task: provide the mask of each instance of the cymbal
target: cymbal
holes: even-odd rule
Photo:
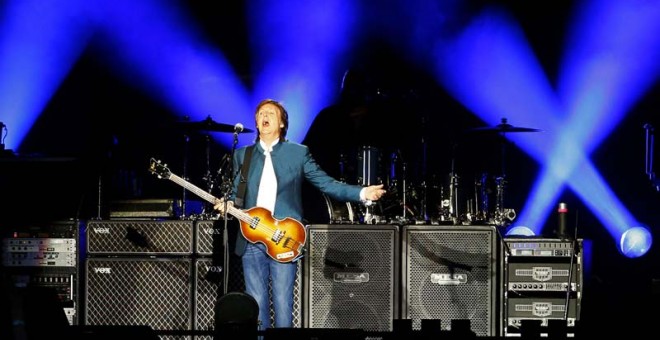
[[[207,118],[201,121],[191,122],[193,121],[180,121],[176,124],[188,130],[200,130],[204,131],[225,132],[235,132],[235,126],[229,124],[214,122],[210,115]],[[245,128],[242,128],[241,133],[253,132],[253,130]]]
[[[471,132],[491,132],[504,133],[508,133],[515,132],[513,133],[524,132],[538,132],[542,130],[534,128],[516,127],[512,125],[507,123],[507,119],[502,117],[501,123],[495,126],[491,127],[481,127],[469,129],[466,131]]]

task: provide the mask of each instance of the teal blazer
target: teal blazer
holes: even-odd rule
[[[304,180],[308,181],[315,187],[335,200],[345,202],[355,202],[360,201],[360,193],[362,186],[343,183],[328,175],[314,160],[307,146],[289,141],[280,141],[274,146],[271,156],[278,183],[275,207],[272,213],[274,218],[283,219],[289,217],[302,222],[303,216],[302,185]],[[247,209],[255,207],[265,158],[264,151],[261,144],[256,142],[252,154],[246,181],[246,192],[242,209]],[[241,168],[245,160],[246,149],[251,146],[244,146],[234,151],[233,166],[234,179],[231,199],[234,200],[241,180]],[[247,240],[238,232],[235,247],[235,253],[240,256],[244,253]]]

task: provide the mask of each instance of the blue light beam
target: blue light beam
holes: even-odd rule
[[[79,57],[94,29],[87,20],[85,1],[74,1],[6,0],[0,14],[0,97],[0,120],[7,125],[8,131],[6,145],[7,149],[19,150],[21,143],[59,86]]]
[[[98,55],[112,66],[117,76],[166,105],[182,119],[187,116],[192,121],[201,121],[210,116],[214,121],[233,125],[240,122],[249,128],[248,122],[253,122],[253,109],[250,104],[248,91],[222,53],[208,44],[197,30],[187,12],[175,3],[152,0],[133,1],[127,0],[116,0],[97,7],[95,18],[99,25]],[[219,134],[212,137],[227,147],[231,146],[233,139],[232,134]]]
[[[254,58],[254,72],[257,76],[253,94],[255,103],[265,98],[272,98],[283,102],[291,116],[287,138],[293,141],[300,142],[304,137],[316,114],[329,104],[339,88],[339,79],[332,76],[341,74],[342,70],[339,66],[348,58],[355,18],[354,2],[348,0],[342,1],[320,2],[300,0],[284,2],[264,0],[262,1],[251,1],[248,12],[251,31],[251,47]]]
[[[498,117],[507,116],[522,121],[530,115],[518,108],[526,107],[516,100],[521,97],[514,89],[525,89],[526,102],[539,108],[545,107],[540,116],[545,122],[544,130],[551,135],[560,136],[557,122],[560,110],[557,102],[548,99],[545,106],[538,98],[548,98],[551,91],[539,92],[540,85],[520,87],[525,79],[535,79],[531,84],[547,84],[539,76],[540,72],[528,72],[537,69],[529,53],[512,53],[525,52],[524,45],[516,42],[522,37],[501,12],[491,12],[490,15],[478,18],[475,22],[454,45],[444,42],[440,55],[447,58],[437,58],[446,62],[440,66],[439,77],[445,85],[458,84],[458,87],[449,86],[461,100],[483,118],[494,122]],[[610,191],[592,166],[588,162],[582,153],[576,152],[570,157],[578,164],[588,163],[587,169],[591,170],[591,177],[575,180],[572,176],[570,184],[596,213],[612,233],[618,240],[622,233],[608,221],[612,219],[612,212],[604,207],[617,207],[617,211],[625,211],[622,205]],[[549,191],[532,198],[542,197],[547,198],[557,195],[563,181],[573,168],[569,166],[551,171],[555,176],[554,181],[546,181],[543,187]],[[547,164],[544,151],[549,146],[536,139],[525,139],[509,136],[510,139],[522,141],[524,149],[543,164]],[[575,150],[584,136],[564,136],[553,144],[569,146],[554,149],[556,153],[566,157],[566,150]],[[591,187],[596,188],[607,203],[602,206],[589,202],[590,196],[584,193]],[[547,211],[551,200],[545,200],[546,208],[540,206],[529,211]],[[614,219],[634,222],[633,218],[626,212],[624,217]],[[589,115],[581,114],[574,116],[582,120]],[[535,225],[530,223],[523,216],[523,225]],[[487,61],[483,67],[478,67],[483,61]],[[446,61],[460,61],[460,64]],[[462,79],[466,73],[468,79]],[[617,224],[619,227],[629,224]],[[522,73],[515,71],[523,69]],[[455,73],[450,70],[460,70]],[[504,103],[502,98],[510,103]],[[512,69],[511,65],[518,66]],[[478,75],[479,82],[475,81]]]

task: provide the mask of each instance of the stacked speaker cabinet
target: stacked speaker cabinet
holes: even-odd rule
[[[422,320],[428,319],[440,320],[442,330],[451,330],[451,324],[453,320],[465,322],[469,320],[471,330],[478,336],[497,336],[498,298],[497,294],[499,265],[498,256],[497,231],[494,226],[457,226],[411,225],[404,227],[402,234],[402,319],[412,319],[413,329],[420,329]]]
[[[551,334],[563,337],[573,335],[577,319],[579,321],[583,281],[583,263],[582,240],[567,240],[532,237],[528,238],[505,238],[502,251],[504,260],[504,288],[503,323],[505,336],[524,336],[526,324],[538,334],[548,336],[553,330],[551,324],[558,325],[563,334]]]
[[[398,318],[399,256],[400,228],[395,225],[309,225],[308,230],[308,241],[306,247],[306,256],[304,260],[304,319],[306,328],[338,328],[361,329],[368,331],[391,331],[393,327],[393,319]]]
[[[87,251],[85,262],[85,298],[84,319],[86,325],[146,325],[163,334],[162,338],[180,338],[195,333],[197,339],[210,339],[215,326],[215,304],[224,293],[225,279],[227,292],[243,292],[245,288],[241,260],[227,246],[234,242],[239,225],[235,219],[227,222],[227,243],[224,242],[225,220],[200,220],[196,221],[178,220],[96,220],[88,222],[85,228]],[[302,283],[301,262],[298,262],[299,272],[294,289],[294,327],[301,327]]]
[[[92,220],[86,224],[87,257],[85,261],[85,298],[84,319],[86,325],[147,325],[158,331],[190,331],[193,326],[192,312],[193,308],[193,261],[191,255],[193,251],[193,221],[119,220]]]

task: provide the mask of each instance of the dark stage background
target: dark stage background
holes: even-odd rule
[[[118,79],[89,53],[84,53],[49,103],[20,148],[0,160],[1,205],[3,228],[34,220],[83,219],[106,218],[112,200],[159,198],[182,199],[181,188],[156,179],[148,171],[149,157],[168,159],[173,172],[180,173],[186,164],[190,181],[204,188],[205,171],[217,172],[220,159],[230,150],[215,143],[207,144],[205,131],[193,132],[186,143],[184,131],[170,122],[177,116],[163,105]],[[409,165],[409,180],[418,185],[422,178],[445,189],[453,161],[457,173],[464,179],[464,190],[470,191],[470,181],[480,172],[497,172],[501,161],[501,140],[485,134],[465,134],[465,130],[486,125],[433,81],[428,71],[406,63],[396,55],[401,53],[375,37],[356,48],[347,67],[365,70],[377,82],[389,88],[397,95],[394,103],[386,103],[387,109],[373,109],[378,116],[372,124],[389,137],[381,144],[384,150],[401,149]],[[560,197],[570,208],[569,225],[578,229],[578,236],[590,241],[593,249],[585,278],[583,320],[603,326],[631,327],[646,323],[651,310],[657,310],[659,269],[657,244],[643,257],[630,259],[620,254],[616,243],[582,201],[567,188]],[[644,172],[645,140],[644,123],[660,124],[657,113],[660,108],[660,84],[656,83],[591,155],[591,159],[613,191],[636,218],[648,224],[657,243],[660,203],[660,194],[649,182]],[[505,4],[519,20],[541,63],[551,76],[557,71],[563,32],[555,27],[567,16],[568,0],[548,3],[514,1]],[[250,79],[243,7],[238,4],[216,4],[205,0],[189,6],[198,21],[248,84]],[[508,180],[507,205],[518,210],[522,208],[536,177],[539,165],[513,144],[507,143],[506,164]],[[360,148],[360,141],[342,140],[342,128],[319,122],[311,127],[318,133],[305,139],[321,163],[336,173],[337,142],[348,143],[347,148]],[[308,221],[323,221],[322,205],[309,207]],[[546,222],[546,231],[551,232],[557,222],[554,211]],[[307,201],[323,204],[317,193],[308,192]],[[328,101],[338,101],[340,81],[338,77],[336,97]],[[252,134],[241,139],[241,145],[251,141]],[[489,2],[474,1],[475,9]],[[208,147],[211,157],[208,169],[206,155]]]

